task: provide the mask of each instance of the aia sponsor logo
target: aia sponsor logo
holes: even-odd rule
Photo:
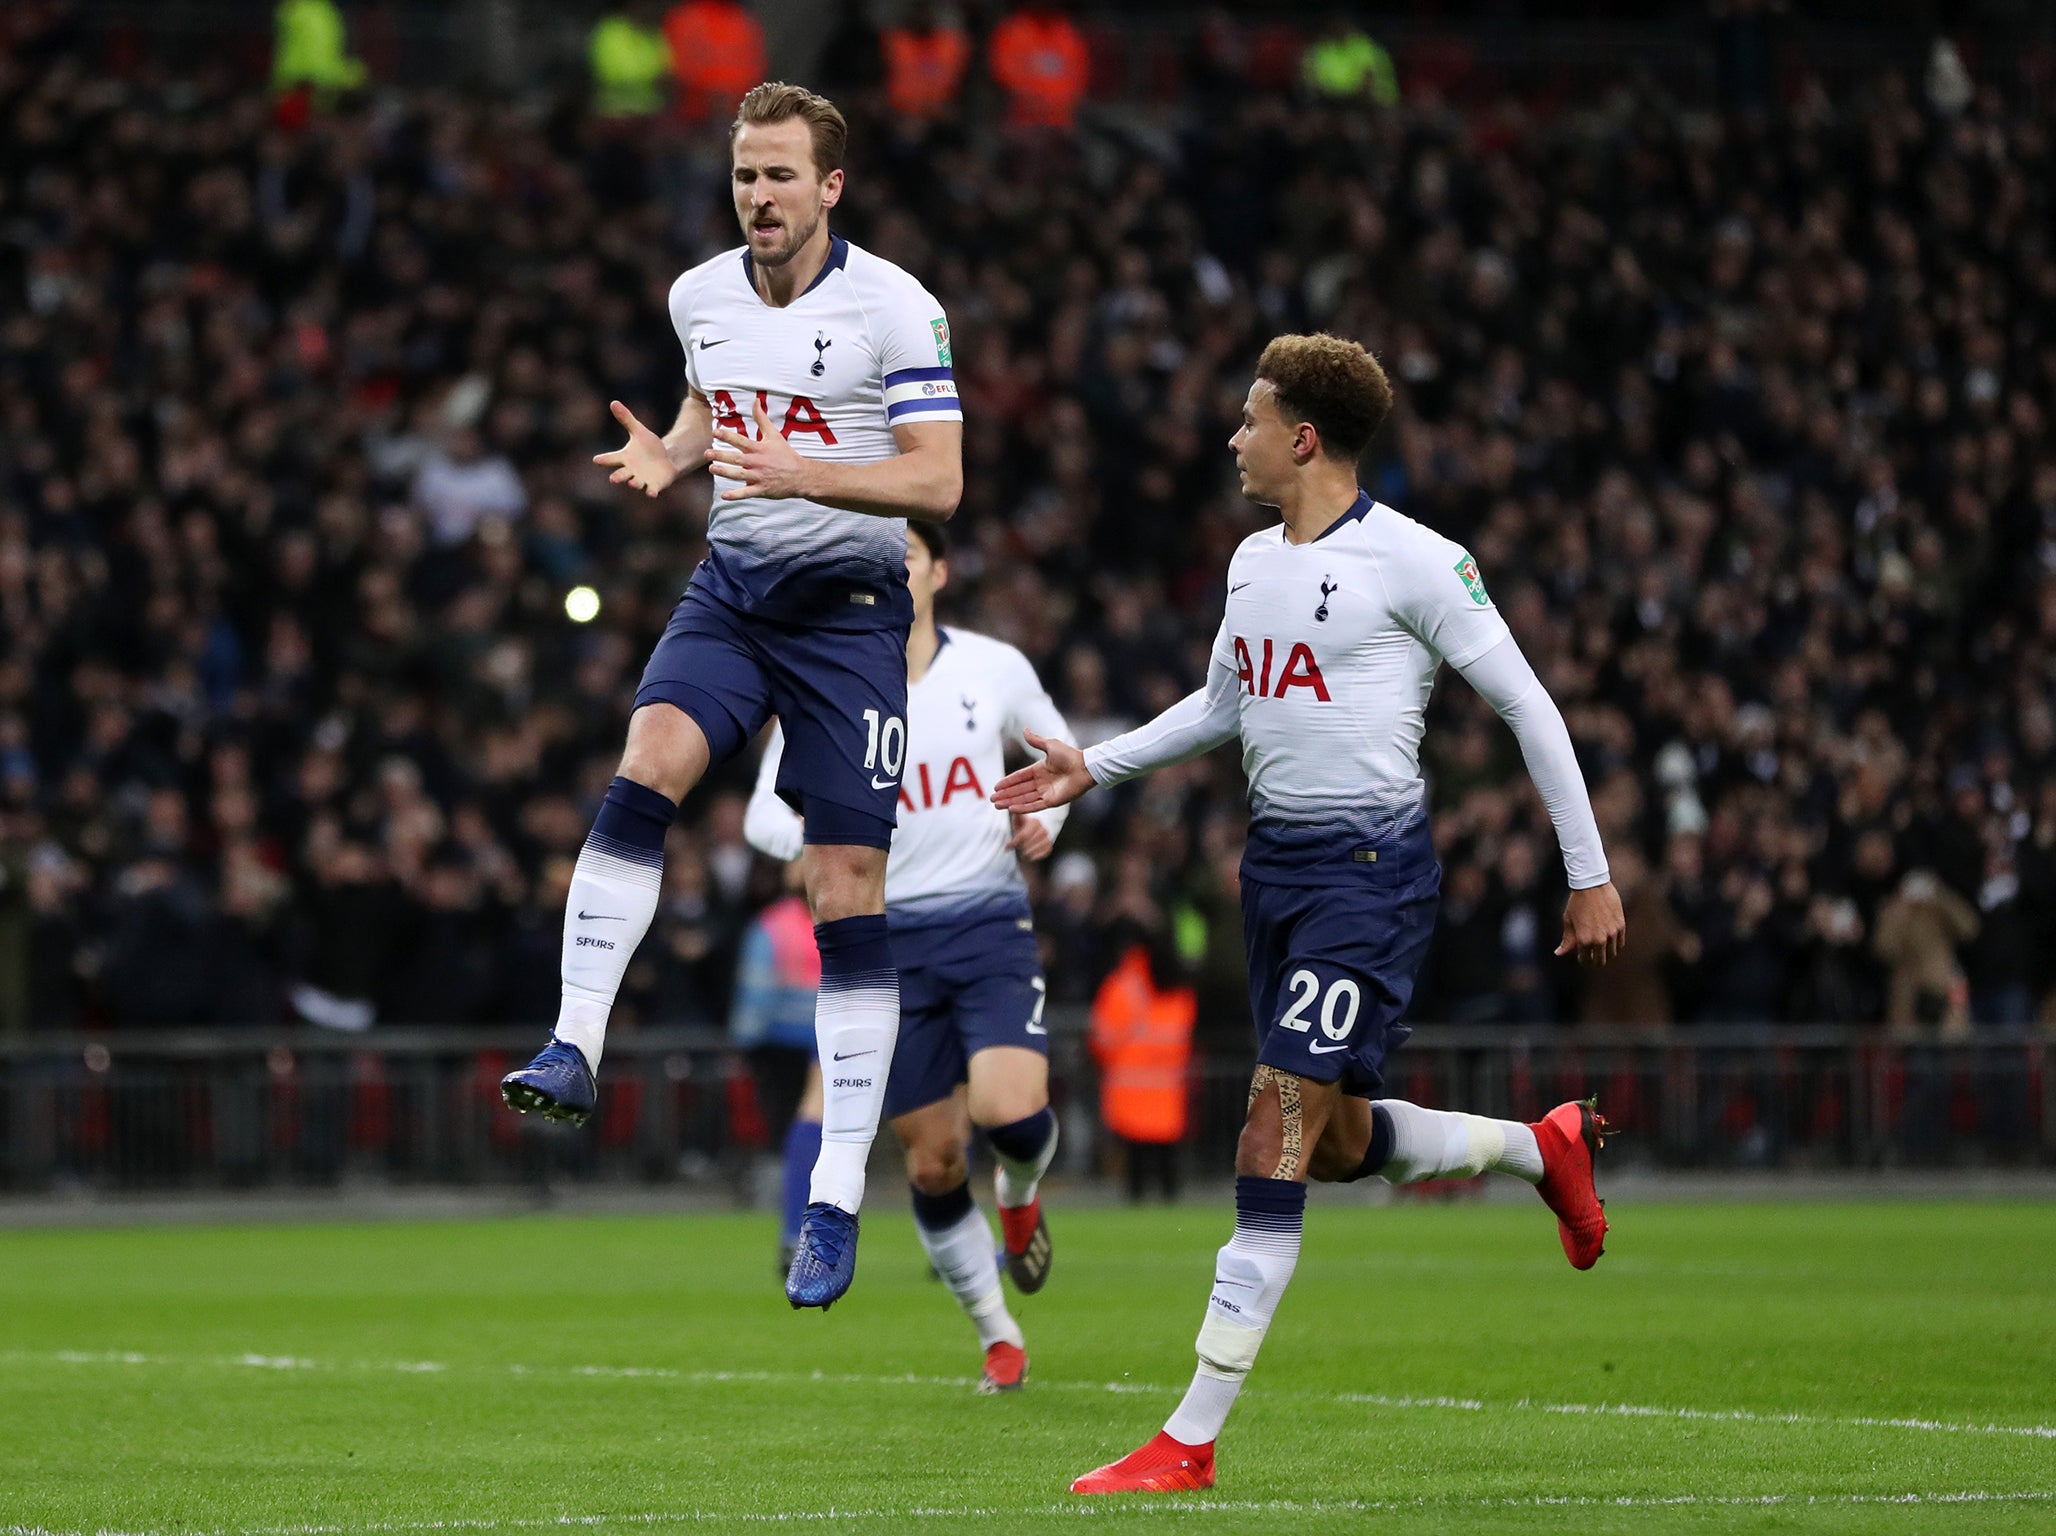
[[[899,803],[902,810],[912,812],[946,806],[959,794],[969,795],[973,800],[982,801],[985,794],[974,767],[966,756],[956,756],[941,777],[939,787],[932,766],[925,762],[914,765],[909,775],[902,780]]]
[[[805,395],[795,395],[791,399],[779,430],[788,439],[807,434],[815,435],[823,445],[835,445],[838,440],[813,400]],[[753,423],[738,406],[734,394],[727,389],[715,389],[710,398],[715,426],[753,437]],[[767,416],[771,415],[768,392],[759,389],[755,394],[755,401],[764,407]]]
[[[1251,643],[1238,635],[1233,642],[1239,683],[1242,690],[1251,696],[1284,699],[1293,688],[1309,690],[1319,702],[1331,702],[1331,695],[1311,647],[1303,641],[1291,641],[1288,651],[1285,642],[1266,637],[1261,640],[1260,663],[1254,656]],[[1277,664],[1282,652],[1283,666]]]

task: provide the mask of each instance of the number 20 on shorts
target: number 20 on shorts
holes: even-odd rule
[[[1320,996],[1319,1022],[1322,1033],[1330,1040],[1340,1042],[1350,1035],[1360,1011],[1361,993],[1357,982],[1345,977],[1335,979],[1322,996],[1319,978],[1310,969],[1300,968],[1287,981],[1294,995],[1293,1004],[1278,1022],[1280,1027],[1308,1033],[1313,1022],[1304,1012]]]

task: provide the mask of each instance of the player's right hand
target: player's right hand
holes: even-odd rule
[[[993,789],[991,800],[1001,810],[1024,813],[1045,810],[1070,803],[1094,786],[1080,749],[1068,743],[1042,737],[1030,730],[1023,733],[1029,746],[1046,754],[1039,762],[1024,767],[1002,778]]]
[[[594,463],[611,469],[610,482],[617,484],[626,484],[654,498],[678,477],[678,470],[671,460],[661,438],[637,419],[621,401],[610,401],[611,414],[629,431],[628,441],[620,450],[594,455]]]

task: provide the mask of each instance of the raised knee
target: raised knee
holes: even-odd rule
[[[861,846],[809,845],[806,851],[805,879],[810,907],[816,923],[834,922],[845,917],[875,914],[883,911],[885,851]]]
[[[945,1194],[965,1183],[968,1177],[968,1168],[962,1149],[924,1146],[907,1148],[908,1181],[917,1189],[928,1196]]]
[[[703,732],[693,719],[675,706],[659,703],[639,708],[631,718],[629,733],[616,774],[676,801],[682,801],[704,773],[711,756]]]

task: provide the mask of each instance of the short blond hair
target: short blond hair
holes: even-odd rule
[[[1313,424],[1326,455],[1354,462],[1362,456],[1392,407],[1394,392],[1378,360],[1357,342],[1325,333],[1279,336],[1265,346],[1255,376],[1272,384],[1279,412],[1289,420]]]
[[[823,176],[841,168],[849,131],[844,116],[830,100],[804,87],[779,81],[766,81],[752,88],[742,99],[730,131],[730,142],[744,125],[770,125],[794,119],[804,120],[810,129],[816,171]]]

